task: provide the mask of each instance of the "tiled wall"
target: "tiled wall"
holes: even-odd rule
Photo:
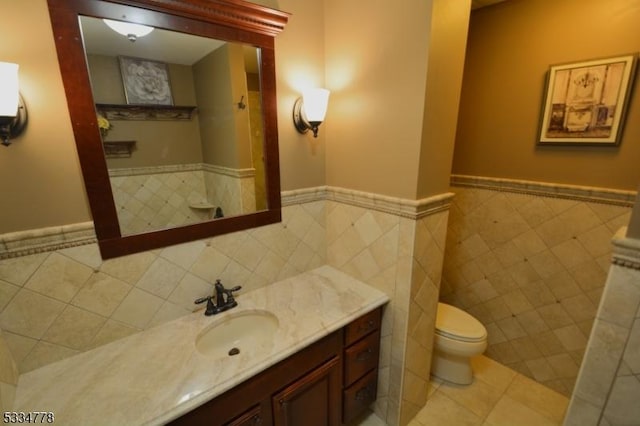
[[[253,169],[237,170],[202,164],[190,164],[192,165],[153,167],[134,169],[115,169],[110,171],[110,179],[120,226],[123,234],[128,235],[170,227],[187,225],[211,219],[214,213],[213,209],[194,209],[192,205],[206,203],[221,207],[225,216],[232,216],[256,211],[256,205]]]
[[[402,357],[392,354],[392,350],[399,351],[404,340],[397,329],[400,319],[407,315],[398,315],[397,278],[400,254],[410,251],[406,246],[412,241],[409,236],[411,231],[405,229],[409,220],[390,214],[332,201],[327,201],[327,263],[369,284],[386,293],[391,300],[384,310],[381,338],[381,348],[378,384],[378,395],[375,411],[382,418],[397,418],[399,405],[401,365]],[[392,363],[392,355],[397,361]],[[399,382],[389,383],[394,380]]]
[[[481,179],[476,181],[462,180],[463,186],[454,186],[455,198],[450,212],[444,272],[440,298],[469,312],[487,327],[489,344],[486,355],[566,395],[571,394],[604,286],[611,255],[610,240],[617,230],[628,223],[633,194],[624,194],[624,200],[609,199],[604,202],[592,202],[583,200],[602,198],[585,189],[502,181],[485,181]]]
[[[400,418],[400,425],[407,424],[417,414],[427,401],[428,396],[436,312],[444,257],[447,225],[448,211],[439,211],[415,221],[415,226],[413,250],[411,254],[411,284],[408,308],[408,315],[406,335],[405,364],[403,373],[402,408]]]
[[[210,210],[196,210],[189,207],[190,203],[207,200],[203,171],[196,165],[193,170],[160,170],[163,168],[128,169],[114,170],[109,174],[121,231],[124,235],[128,235],[175,226],[180,226],[207,220],[210,216]]]
[[[0,260],[0,327],[21,373],[25,372],[189,313],[194,309],[193,299],[212,293],[212,284],[218,277],[230,285],[240,284],[248,291],[327,263],[385,292],[392,301],[384,308],[378,394],[375,411],[391,425],[406,424],[426,401],[438,288],[443,257],[450,194],[419,201],[402,200],[334,188],[320,188],[293,192],[290,197],[283,197],[283,223],[276,224],[148,252],[102,261],[96,245],[84,245]]]
[[[6,343],[2,332],[0,329],[0,412],[9,411],[12,406],[19,374],[18,370],[16,366],[9,348]]]
[[[238,170],[212,166],[204,164],[204,175],[207,198],[210,203],[222,207],[225,216],[233,216],[256,211],[255,187],[254,176],[255,172],[251,168],[248,173]]]
[[[176,246],[102,261],[95,244],[0,260],[0,326],[20,371],[24,372],[153,326],[191,312],[196,298],[212,293],[212,284],[218,277],[229,285],[241,284],[245,292],[326,263],[324,201],[284,207],[283,222],[267,226]]]
[[[369,200],[376,208],[361,207],[367,204],[367,195],[353,191],[345,191],[338,201],[327,201],[327,263],[385,292],[392,299],[384,309],[377,399],[374,409],[377,415],[391,425],[406,424],[426,402],[437,297],[445,242],[448,202],[450,194],[420,201],[421,206],[404,206],[408,211],[413,210],[413,214],[403,214],[404,208],[399,205],[392,206],[387,210],[392,212],[379,211],[380,205],[389,200],[379,197],[374,201]]]
[[[605,289],[590,338],[573,396],[570,403],[565,420],[565,426],[600,425],[634,425],[640,422],[640,405],[637,400],[640,393],[640,240],[625,238],[623,227],[614,240],[613,258],[614,262],[609,272]]]

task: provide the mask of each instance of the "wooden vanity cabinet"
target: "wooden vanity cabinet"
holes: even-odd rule
[[[272,397],[273,415],[274,424],[280,426],[293,426],[298,425],[315,426],[338,425],[341,417],[339,398],[341,389],[340,364],[340,357],[333,357],[332,359],[288,386]]]
[[[326,337],[262,372],[170,423],[172,425],[221,425],[244,426],[254,425],[267,426],[337,426],[348,423],[364,411],[376,398],[377,371],[379,349],[381,308],[378,308]]]
[[[376,399],[377,387],[377,377],[380,343],[381,307],[354,321],[345,327],[344,340],[344,371],[343,394],[343,424],[348,424],[365,411]]]

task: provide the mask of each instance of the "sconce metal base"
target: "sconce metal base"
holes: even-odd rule
[[[19,104],[16,117],[0,117],[0,143],[5,146],[9,146],[11,143],[11,138],[17,137],[25,128],[28,120],[26,107],[22,98],[22,96],[19,96]]]
[[[293,111],[293,118],[294,124],[298,132],[302,134],[306,133],[311,127],[309,123],[304,116],[302,109],[302,98],[300,97],[295,101]]]
[[[317,139],[318,127],[322,122],[309,122],[302,111],[302,106],[303,104],[301,96],[295,101],[293,111],[293,118],[294,124],[296,128],[299,133],[304,134],[311,130],[313,131],[313,134]]]

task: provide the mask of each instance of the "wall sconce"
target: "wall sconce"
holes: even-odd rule
[[[138,37],[143,37],[147,35],[153,31],[154,27],[138,24],[128,22],[118,21],[107,19],[103,19],[106,25],[116,32],[127,37],[131,42],[135,42]]]
[[[313,131],[314,137],[317,137],[318,127],[324,120],[327,109],[329,96],[330,92],[326,89],[319,88],[304,90],[302,97],[297,99],[294,105],[293,114],[294,125],[299,132],[304,134],[310,129]]]
[[[10,139],[19,135],[25,127],[27,122],[27,110],[19,93],[18,76],[18,65],[13,63],[0,62],[0,143],[8,147],[11,143]]]

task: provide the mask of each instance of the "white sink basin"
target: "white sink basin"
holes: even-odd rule
[[[250,312],[241,312],[236,315],[232,315],[202,331],[196,338],[196,348],[201,354],[217,358],[232,356],[258,348],[264,348],[271,345],[279,324],[277,317],[268,311],[252,311]]]

